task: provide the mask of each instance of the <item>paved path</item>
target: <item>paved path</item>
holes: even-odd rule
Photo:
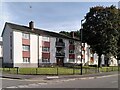
[[[110,78],[113,82],[114,83],[119,83],[117,82],[118,80],[117,75],[118,77],[118,72],[109,72],[107,73],[102,73],[87,75],[81,75],[83,76],[79,75],[72,75],[68,76],[68,75],[66,76],[62,75],[64,76],[59,76],[59,78],[53,78],[51,79],[46,77],[53,77],[51,76],[42,76],[36,75],[38,76],[30,75],[26,78],[25,77],[27,76],[21,75],[17,75],[16,76],[14,75],[11,75],[11,76],[12,78],[11,78],[10,79],[10,74],[8,78],[4,78],[8,75],[5,76],[4,74],[5,77],[0,79],[1,81],[2,79],[3,88],[9,87],[10,88],[16,88],[14,87],[21,88],[27,88],[31,86],[34,87],[39,88],[39,86],[43,88],[44,85],[48,85],[48,86],[45,87],[49,87],[50,84],[56,83],[67,82],[69,81],[69,83],[75,81],[77,81],[75,82],[76,84],[78,80],[79,81],[88,80],[88,82],[92,79],[101,80],[101,78]],[[15,78],[18,77],[19,76],[19,78],[20,79],[14,79],[12,76],[16,77]],[[59,88],[57,85],[52,85],[53,87],[50,88],[52,88],[55,86]],[[96,83],[94,80],[93,83],[95,83],[96,85]],[[111,79],[112,78],[109,77],[116,77]],[[80,82],[81,84],[82,86],[82,82]],[[90,83],[92,84],[92,82]],[[70,86],[72,86],[71,84]],[[115,86],[117,86],[116,84]],[[107,83],[107,80],[106,81]],[[73,85],[74,87],[74,84]]]

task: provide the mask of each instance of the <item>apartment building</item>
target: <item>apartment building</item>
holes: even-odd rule
[[[3,43],[4,42],[0,41],[0,68],[2,66],[3,54]]]
[[[98,65],[98,57],[97,53],[93,53],[91,49],[90,50],[90,45],[86,44],[88,43],[83,43],[82,46],[82,53],[81,50],[81,45],[80,40],[74,37],[74,33],[70,34],[73,36],[69,37],[68,36],[58,33],[52,32],[45,30],[34,28],[34,22],[31,21],[28,26],[20,25],[6,22],[2,33],[2,37],[3,41],[1,44],[3,49],[0,50],[3,50],[1,56],[1,58],[3,54],[3,62],[4,66],[13,67],[36,67],[48,65],[53,65],[64,66],[74,64],[81,64],[81,52],[82,54],[82,64],[85,65]],[[113,61],[112,65],[117,65],[117,63],[115,60],[111,60]],[[102,59],[102,64],[105,64],[105,60],[103,56]]]
[[[19,25],[11,23],[6,22],[5,25],[4,29],[2,33],[3,41],[3,62],[5,66],[14,67],[38,67],[44,65],[55,65],[64,66],[69,64],[76,63],[80,62],[81,58],[81,50],[80,43],[79,39],[78,39],[71,37],[66,36],[62,34],[57,33],[44,30],[40,29],[34,28],[34,22],[31,21],[28,26]]]

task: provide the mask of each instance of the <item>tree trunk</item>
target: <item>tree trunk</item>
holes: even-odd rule
[[[101,65],[101,55],[101,54],[97,56],[99,56],[98,59],[98,69]]]
[[[99,73],[99,68],[101,65],[101,54],[97,55],[99,56],[98,59],[98,71]]]

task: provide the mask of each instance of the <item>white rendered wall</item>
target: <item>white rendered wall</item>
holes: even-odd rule
[[[14,67],[17,67],[18,63],[20,65],[22,62],[23,64],[22,51],[22,33],[21,32],[13,31],[13,57],[14,63]]]
[[[94,53],[94,65],[98,65],[98,54],[96,53]]]
[[[39,63],[42,63],[42,36],[39,36]]]
[[[75,42],[74,46],[75,44],[75,52],[74,50],[75,56],[75,63],[76,63],[80,64],[81,62],[81,53],[80,55],[81,49],[80,42],[76,41]]]
[[[104,65],[105,63],[105,58],[104,60],[105,57],[102,53],[101,58],[101,64]]]
[[[56,55],[55,57],[56,53],[56,45],[55,47],[56,38],[52,37],[50,37],[50,63],[56,63]]]
[[[30,34],[30,61],[31,65],[35,66],[33,67],[38,67],[38,36],[34,34]]]
[[[12,29],[7,25],[6,25],[3,36],[3,62],[6,63],[12,63],[14,61],[10,59],[10,32],[12,32]]]
[[[112,56],[109,61],[110,66],[118,66],[118,63],[116,58],[113,57],[115,56]]]
[[[64,52],[65,50],[65,54],[64,63],[69,63],[69,40],[68,39],[64,39],[65,47]]]
[[[0,48],[0,57],[3,57],[3,45],[1,43]]]

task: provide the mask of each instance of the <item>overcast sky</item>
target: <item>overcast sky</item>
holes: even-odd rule
[[[45,3],[41,2],[5,2],[1,4],[0,5],[1,9],[0,16],[0,35],[3,29],[3,26],[5,22],[9,22],[18,24],[23,25],[28,25],[28,24],[31,20],[34,21],[36,29],[37,28],[44,29],[46,30],[58,32],[61,31],[70,31],[79,30],[80,28],[80,22],[84,17],[88,11],[89,11],[90,7],[99,6],[107,6],[114,5],[118,7],[118,3],[116,2],[81,2],[43,2]]]

